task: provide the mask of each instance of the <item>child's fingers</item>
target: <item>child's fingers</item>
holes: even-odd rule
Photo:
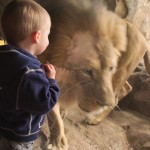
[[[45,64],[43,65],[45,72],[50,72],[52,70],[50,66],[47,64]]]
[[[48,67],[52,69],[54,69],[54,66],[52,64],[48,64]]]
[[[48,71],[55,70],[54,66],[51,64],[45,64],[43,65],[45,70]]]

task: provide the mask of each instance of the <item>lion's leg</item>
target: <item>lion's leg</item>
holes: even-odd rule
[[[128,82],[127,80],[124,85],[119,92],[117,96],[117,99],[120,100],[127,95],[128,95],[128,94],[132,89],[132,87]]]
[[[146,69],[149,75],[150,75],[150,50],[149,48],[144,56],[144,61]]]
[[[57,103],[50,113],[48,115],[48,121],[50,129],[50,143],[51,143],[48,147],[48,149],[52,150],[56,149],[55,150],[57,149],[60,150],[68,150],[68,146],[67,139],[64,132],[64,126],[63,121],[60,114],[60,105],[61,104]]]
[[[92,112],[87,116],[85,120],[86,122],[87,123],[91,125],[93,125],[97,124],[101,122],[108,116],[111,111],[112,111],[113,107],[103,106],[99,106],[101,107],[97,110]],[[126,81],[124,85],[117,96],[116,104],[117,106],[118,100],[119,98],[119,100],[121,99],[129,93],[132,89],[132,88],[128,82]]]

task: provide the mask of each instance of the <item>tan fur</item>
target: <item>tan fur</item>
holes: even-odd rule
[[[128,14],[128,8],[126,4],[126,1],[124,0],[116,0],[116,6],[114,12],[122,18],[126,18]]]
[[[68,145],[64,130],[63,120],[60,115],[60,107],[70,106],[75,100],[83,110],[90,111],[94,111],[85,120],[90,124],[96,124],[100,122],[108,115],[112,108],[116,106],[118,101],[119,100],[131,91],[131,87],[128,83],[127,80],[145,54],[146,67],[150,67],[150,57],[148,44],[141,32],[133,25],[121,19],[113,13],[108,11],[95,1],[90,0],[86,0],[86,3],[80,0],[50,0],[46,3],[42,0],[37,1],[42,4],[50,13],[52,21],[52,25],[50,37],[50,45],[40,58],[43,62],[47,61],[55,65],[57,69],[57,76],[56,78],[61,88],[61,93],[56,107],[49,113],[48,117],[50,118],[51,136],[53,147],[57,147],[59,149],[68,149]]]

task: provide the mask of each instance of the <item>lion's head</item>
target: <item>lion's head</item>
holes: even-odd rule
[[[59,70],[59,83],[64,81],[63,86],[66,84],[70,86],[78,85],[80,90],[79,99],[89,99],[98,101],[102,105],[109,105],[114,106],[115,104],[116,91],[114,90],[114,85],[117,86],[116,82],[120,82],[118,84],[119,88],[115,88],[115,89],[120,90],[125,83],[130,74],[134,70],[134,66],[129,71],[128,75],[126,71],[122,79],[117,81],[116,76],[119,78],[118,72],[118,65],[121,69],[121,65],[119,63],[124,64],[120,60],[126,52],[131,46],[131,42],[129,47],[129,41],[128,37],[130,33],[128,33],[128,24],[123,20],[118,17],[118,16],[102,7],[100,3],[89,0],[86,1],[86,3],[81,0],[79,4],[77,0],[70,1],[68,0],[54,0],[56,1],[50,0],[44,6],[50,14],[52,22],[52,26],[50,36],[50,44],[46,51],[41,55],[40,59],[45,61],[46,60],[58,67],[68,70],[75,74],[71,77],[64,78],[66,77],[64,76],[61,77],[61,73]],[[144,52],[140,54],[143,56]],[[139,60],[134,63],[137,64]],[[40,2],[42,5],[42,0]],[[69,81],[72,80],[72,83]]]

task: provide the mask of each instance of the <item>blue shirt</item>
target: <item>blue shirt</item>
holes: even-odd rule
[[[41,63],[34,56],[22,49],[17,48],[9,45],[0,46],[0,134],[9,139],[13,141],[21,142],[25,142],[32,141],[36,139],[44,121],[44,115],[50,111],[53,108],[57,101],[59,93],[59,88],[57,82],[53,79],[47,78],[44,70]]]

